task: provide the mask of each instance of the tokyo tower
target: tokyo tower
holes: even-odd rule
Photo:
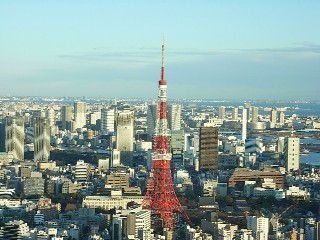
[[[153,148],[154,152],[152,156],[152,166],[146,194],[142,203],[143,208],[151,210],[155,214],[159,214],[164,222],[164,226],[171,231],[173,231],[177,213],[181,214],[184,219],[190,224],[190,220],[180,203],[176,195],[173,184],[170,166],[171,158],[169,139],[169,135],[167,125],[167,83],[164,76],[164,42],[162,45],[162,57],[161,76],[159,82],[158,104],[157,109],[157,118],[154,136],[154,143]]]

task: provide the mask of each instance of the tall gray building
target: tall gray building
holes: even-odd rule
[[[148,135],[152,140],[154,133],[157,117],[157,105],[155,104],[150,104],[152,105],[148,105],[147,112],[147,133]]]
[[[71,122],[73,117],[72,116],[72,107],[70,105],[66,105],[61,107],[61,116],[62,126],[62,130],[71,130]]]
[[[184,156],[185,138],[185,134],[184,130],[175,130],[171,131],[171,142],[170,140],[172,157],[171,163],[175,163],[179,165],[182,165],[184,162]]]
[[[130,111],[124,111],[122,112],[117,113],[117,117],[116,122],[117,122],[116,137],[116,147],[120,152],[120,161],[125,165],[132,165],[133,151],[134,129],[134,112]]]
[[[50,148],[51,150],[50,141],[50,124],[48,119],[46,118],[40,117],[36,117],[35,121],[34,130],[34,159],[35,161],[44,162],[48,162],[50,157]]]
[[[180,130],[181,126],[181,105],[173,104],[167,106],[167,115],[168,127],[171,131],[176,130]]]
[[[285,115],[283,111],[282,110],[279,114],[279,122],[282,127],[285,123]]]
[[[254,123],[258,122],[258,116],[259,108],[257,107],[252,107],[252,115],[251,122]]]
[[[14,153],[13,154],[14,159],[24,160],[24,141],[25,137],[24,128],[24,121],[23,117],[9,117],[9,116],[4,119],[4,130],[5,136],[4,134],[5,151],[8,152],[10,151]]]

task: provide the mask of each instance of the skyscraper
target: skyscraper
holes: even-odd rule
[[[219,119],[220,119],[224,120],[225,118],[225,107],[224,106],[220,106],[219,109]]]
[[[245,108],[243,108],[242,115],[242,141],[246,142],[245,141],[247,136],[246,137],[247,133],[247,109]]]
[[[176,104],[172,104],[167,106],[168,120],[168,126],[171,131],[174,130],[180,130],[181,126],[181,105]]]
[[[12,151],[14,159],[24,160],[24,140],[25,136],[24,129],[24,121],[23,117],[9,117],[9,116],[4,119],[5,131],[5,148],[6,152]]]
[[[238,108],[237,107],[233,107],[232,110],[232,120],[237,120],[238,118]]]
[[[170,144],[171,142],[172,163],[175,163],[181,166],[183,164],[184,160],[184,151],[185,139],[185,135],[184,130],[175,130],[171,131],[171,139]]]
[[[62,130],[71,130],[72,113],[72,109],[70,105],[64,105],[66,106],[62,106],[61,111]]]
[[[46,117],[49,121],[49,124],[52,128],[55,124],[55,113],[53,108],[51,106],[50,108],[46,110]]]
[[[276,109],[272,109],[270,113],[270,128],[274,128],[277,122],[277,111]]]
[[[148,105],[147,112],[147,133],[151,140],[153,138],[154,130],[156,125],[157,113],[157,105],[155,104],[150,104],[152,105]]]
[[[80,102],[75,102],[74,105],[74,117],[76,128],[81,128],[86,125],[86,103]]]
[[[258,116],[259,108],[257,107],[252,107],[252,115],[251,122],[254,123],[258,122]]]
[[[284,158],[286,171],[294,171],[299,169],[300,151],[300,139],[296,137],[291,136],[286,138],[285,137],[284,148]]]
[[[101,109],[101,129],[100,129],[103,134],[113,133],[115,131],[114,127],[115,123],[115,109]]]
[[[244,104],[243,108],[247,110],[246,112],[247,114],[246,118],[248,123],[250,120],[251,122],[251,104],[249,103],[244,103]]]
[[[132,165],[133,150],[134,128],[134,113],[131,111],[118,112],[116,122],[117,122],[116,137],[116,147],[120,152],[120,158],[121,162],[125,165]]]
[[[48,119],[41,117],[36,117],[34,127],[34,159],[35,161],[44,162],[48,162],[50,157],[50,148],[51,150],[50,143],[50,124]]]
[[[217,161],[218,153],[218,127],[202,127],[200,128],[199,149],[199,169],[202,170],[217,170],[218,168],[218,159]]]
[[[283,111],[282,110],[279,114],[279,122],[281,126],[283,126],[285,122],[285,115]]]

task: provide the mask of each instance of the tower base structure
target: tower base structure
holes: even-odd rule
[[[175,192],[171,174],[170,165],[171,161],[169,160],[163,160],[160,158],[167,157],[165,155],[170,159],[170,154],[161,154],[157,154],[159,159],[152,161],[152,167],[148,184],[147,192],[143,201],[142,206],[146,209],[152,210],[154,214],[159,214],[163,220],[165,227],[172,231],[174,228],[174,224],[176,220],[176,214],[181,214],[184,219],[190,224],[191,223],[189,218],[185,212],[178,199]]]

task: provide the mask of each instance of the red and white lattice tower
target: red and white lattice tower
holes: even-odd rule
[[[150,209],[155,214],[159,214],[163,220],[165,227],[171,230],[173,230],[176,219],[176,213],[180,213],[189,224],[191,223],[189,218],[182,207],[176,195],[173,184],[170,166],[171,158],[169,139],[167,124],[167,102],[167,83],[164,77],[164,44],[162,44],[162,58],[161,77],[159,83],[158,105],[157,110],[157,118],[154,136],[154,147],[153,145],[154,152],[152,156],[152,166],[149,180],[146,194],[143,201],[142,206],[146,209]]]

